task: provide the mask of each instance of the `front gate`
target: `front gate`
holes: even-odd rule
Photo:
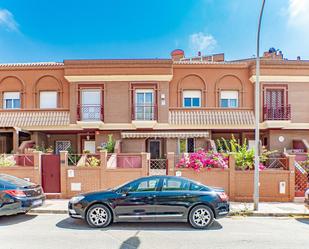
[[[58,155],[54,155],[44,154],[41,156],[42,174],[42,186],[45,193],[59,193],[61,192],[60,185],[60,156]]]
[[[295,160],[294,166],[295,164],[295,197],[304,197],[304,194],[308,186],[309,179],[308,178],[308,174],[304,168],[297,162]]]
[[[167,159],[150,159],[150,164],[149,175],[167,175],[168,166],[168,162]]]

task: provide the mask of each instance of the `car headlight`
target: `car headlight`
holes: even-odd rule
[[[70,202],[74,204],[75,203],[77,203],[86,197],[83,196],[81,195],[77,196],[76,196],[72,198],[71,198]]]

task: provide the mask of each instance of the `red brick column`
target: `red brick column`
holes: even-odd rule
[[[288,160],[289,178],[289,190],[288,188],[289,196],[289,201],[293,201],[295,197],[295,166],[294,164],[296,155],[286,155],[286,156]]]
[[[150,153],[142,152],[141,153],[141,159],[143,174],[142,172],[143,176],[148,176],[149,174],[150,160],[149,162],[150,158]]]
[[[229,193],[228,193],[230,200],[234,200],[235,198],[235,158],[233,154],[230,154],[229,157]]]
[[[100,172],[100,185],[102,189],[105,189],[106,188],[105,184],[106,180],[105,182],[105,176],[106,176],[105,172],[107,168],[107,151],[105,150],[101,150],[100,153],[100,160],[101,164],[100,165],[101,169]]]
[[[68,189],[67,182],[67,178],[68,160],[68,152],[66,151],[60,151],[60,174],[61,198],[67,198],[67,187]]]
[[[35,178],[34,182],[38,184],[42,185],[42,167],[41,158],[42,152],[40,151],[34,151],[32,152],[34,160],[34,164],[33,166],[35,171],[34,180]]]
[[[168,152],[167,155],[167,165],[168,169],[167,174],[168,175],[174,176],[175,174],[175,153],[173,152]]]

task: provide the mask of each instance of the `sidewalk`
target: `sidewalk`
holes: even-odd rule
[[[309,209],[303,203],[299,202],[279,203],[275,203],[263,202],[259,204],[259,211],[253,211],[253,203],[231,202],[231,209],[230,216],[239,216],[244,215],[262,217],[272,216],[276,217],[299,216],[309,216]],[[67,214],[67,210],[68,200],[58,199],[53,200],[46,200],[44,206],[36,208],[30,211],[32,213],[59,214]]]

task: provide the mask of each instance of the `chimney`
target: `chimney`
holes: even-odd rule
[[[297,61],[300,61],[301,59],[301,57],[299,56],[297,56]]]
[[[281,60],[283,59],[283,55],[282,51],[278,51],[274,48],[270,48],[269,50],[264,52],[263,57],[263,59],[272,59]]]
[[[179,61],[184,58],[184,51],[180,49],[176,49],[171,52],[171,56],[173,61]]]

